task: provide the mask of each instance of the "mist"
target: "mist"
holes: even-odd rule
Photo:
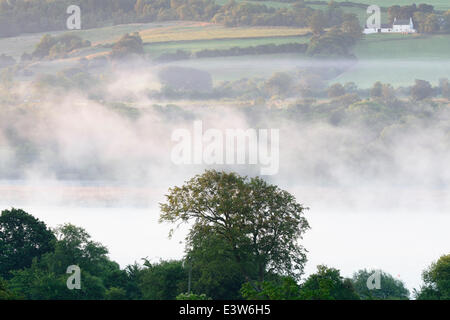
[[[405,280],[410,289],[420,285],[420,272],[431,261],[447,251],[450,201],[450,141],[449,110],[440,110],[423,119],[402,119],[380,131],[378,127],[360,120],[358,112],[344,125],[337,125],[326,119],[312,121],[300,112],[293,116],[281,115],[266,108],[255,106],[249,109],[220,102],[152,100],[147,93],[161,87],[157,75],[157,66],[147,65],[142,69],[138,65],[131,68],[117,67],[104,88],[109,101],[95,100],[79,90],[49,91],[36,102],[28,102],[18,107],[11,106],[7,101],[1,102],[2,115],[0,119],[0,202],[3,208],[22,207],[53,226],[65,222],[71,222],[85,227],[94,237],[108,246],[112,257],[123,266],[141,258],[180,258],[183,253],[183,229],[174,240],[167,239],[168,227],[157,224],[159,212],[158,203],[163,201],[168,188],[180,184],[207,169],[232,171],[251,176],[259,175],[259,165],[175,165],[170,158],[175,142],[170,139],[175,129],[192,129],[195,120],[203,120],[204,130],[211,128],[219,130],[259,128],[280,130],[279,173],[262,177],[294,194],[299,202],[310,208],[306,215],[312,226],[305,239],[305,247],[310,251],[306,273],[314,272],[315,264],[324,263],[341,268],[348,277],[360,267],[380,267]],[[29,100],[33,84],[22,85],[9,89],[17,101]],[[131,101],[134,112],[131,116],[124,108],[112,107],[111,102]],[[184,107],[177,109],[170,102]]]

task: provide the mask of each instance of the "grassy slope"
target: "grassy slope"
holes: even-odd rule
[[[419,36],[391,35],[369,35],[354,49],[359,61],[358,65],[335,80],[341,82],[353,81],[357,83],[362,87],[367,87],[378,81],[388,82],[396,86],[405,85],[410,85],[416,79],[423,79],[431,81],[435,83],[442,77],[449,77],[450,73],[450,35]]]
[[[146,29],[159,27],[163,25],[166,26],[174,23],[168,23],[160,24],[150,23],[148,24],[134,24],[113,26],[93,29],[69,31],[80,36],[84,39],[91,41],[93,45],[101,43],[110,43],[116,41],[125,33],[140,31]],[[25,52],[32,52],[37,43],[38,43],[44,34],[59,35],[68,31],[55,31],[57,32],[52,32],[25,34],[17,37],[7,38],[0,38],[0,53],[4,53],[12,56],[17,59]]]
[[[298,67],[304,66],[310,59],[301,54],[275,54],[271,55],[242,56],[232,57],[221,57],[198,59],[174,62],[169,65],[174,65],[194,68],[210,72],[213,78],[214,82],[233,80],[237,80],[243,78],[264,77],[268,77],[277,72],[286,72],[293,71]]]
[[[353,81],[361,87],[371,87],[375,81],[389,82],[395,86],[410,86],[416,78],[430,81],[436,84],[439,79],[450,75],[450,35],[418,36],[392,34],[394,35],[374,35],[368,36],[356,46],[355,53],[359,60],[357,64],[339,77],[331,81],[343,83]],[[308,62],[311,59],[300,54],[278,54],[278,55],[231,57],[224,58],[220,57],[180,62],[178,64],[210,71],[215,81],[238,79],[242,77],[266,77],[277,71],[292,71]]]

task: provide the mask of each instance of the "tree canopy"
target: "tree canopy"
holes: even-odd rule
[[[49,228],[41,221],[31,215],[20,209],[13,209],[1,211],[0,220],[0,276],[7,279],[11,277],[10,271],[25,268],[30,266],[33,259],[53,250],[55,237]]]
[[[440,257],[437,261],[432,263],[428,269],[424,271],[422,276],[424,283],[420,290],[415,292],[415,295],[418,300],[450,300],[450,254],[447,254]]]
[[[370,270],[364,269],[356,272],[353,276],[352,280],[355,288],[361,299],[368,300],[405,300],[409,299],[409,292],[406,288],[403,282],[395,278],[391,275],[381,270],[378,270],[380,275],[380,288],[371,290],[367,286],[367,281],[370,276],[374,274],[376,270]]]
[[[227,243],[246,280],[256,280],[261,283],[268,271],[282,275],[290,275],[298,279],[303,272],[303,267],[306,260],[306,250],[298,243],[309,226],[304,214],[305,207],[298,203],[292,195],[276,186],[269,184],[259,177],[254,178],[242,177],[235,173],[218,172],[214,170],[210,170],[201,175],[198,175],[180,187],[171,188],[166,196],[166,203],[162,203],[160,221],[175,223],[193,222],[188,238],[188,246],[192,245],[192,241],[201,235],[209,233],[216,235]],[[254,279],[251,274],[255,269],[257,274]]]
[[[345,279],[340,275],[340,271],[334,268],[330,268],[324,265],[318,265],[316,273],[309,276],[301,286],[300,291],[300,299],[309,300],[359,300],[359,297],[350,279]]]

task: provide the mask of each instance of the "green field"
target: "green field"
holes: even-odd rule
[[[167,52],[174,50],[191,47],[195,50],[199,50],[207,48],[215,48],[214,45],[222,46],[222,48],[227,48],[238,45],[246,46],[269,43],[306,42],[307,38],[301,36],[307,34],[310,30],[303,28],[269,27],[251,27],[227,28],[223,26],[209,23],[195,22],[187,22],[173,22],[138,24],[121,25],[76,31],[70,31],[82,37],[83,39],[91,41],[93,47],[99,44],[113,43],[119,39],[123,34],[139,31],[142,38],[145,43],[162,42],[168,42],[167,47]],[[11,56],[18,60],[24,52],[32,52],[37,44],[45,33],[37,33],[35,34],[26,34],[18,37],[6,38],[0,38],[0,44],[1,52]],[[155,52],[164,52],[164,45],[157,44],[154,49],[148,49],[150,53]],[[103,52],[104,50],[97,48],[90,48],[82,52],[88,54]],[[52,35],[58,35],[65,32],[48,32]],[[204,40],[212,40],[211,44],[207,44]],[[190,45],[187,41],[199,41]],[[224,42],[215,40],[222,39],[229,40]],[[299,37],[299,41],[294,41],[295,36]],[[245,37],[250,39],[242,41]],[[255,38],[261,38],[260,42]]]
[[[330,83],[339,82],[344,83],[353,81],[363,88],[371,87],[377,80],[397,86],[410,86],[416,78],[430,81],[436,84],[440,78],[450,77],[450,35],[418,36],[395,34],[386,34],[384,35],[369,35],[357,45],[354,51],[358,61],[354,66],[336,79],[332,79]],[[234,80],[245,77],[249,78],[256,77],[267,77],[278,71],[293,71],[297,68],[310,64],[312,59],[301,54],[277,54],[272,55],[210,58],[176,62],[170,64],[196,68],[210,72],[215,82],[225,80]],[[216,42],[212,42],[210,47],[217,47]],[[335,64],[340,66],[341,61],[335,60]],[[198,43],[191,43],[194,50]],[[233,44],[224,42],[224,46]],[[245,39],[244,44],[249,42]]]
[[[103,43],[111,43],[117,41],[123,34],[137,31],[146,30],[153,28],[166,27],[175,23],[149,23],[147,24],[133,24],[112,26],[93,29],[69,31],[82,37],[83,39],[91,41],[93,46]],[[53,32],[26,34],[17,37],[5,38],[0,38],[0,44],[1,52],[11,56],[17,59],[25,52],[31,53],[36,45],[45,34],[58,35],[68,32],[66,31],[57,31]]]
[[[215,83],[222,81],[237,80],[243,78],[268,78],[276,72],[286,72],[295,71],[296,68],[304,66],[310,63],[312,59],[302,54],[273,54],[271,55],[258,55],[223,57],[197,59],[168,63],[171,65],[195,68],[209,72],[212,76]]]
[[[182,50],[196,52],[205,49],[228,49],[234,47],[245,47],[269,44],[275,44],[277,45],[289,43],[306,43],[309,41],[309,37],[267,37],[261,38],[239,39],[208,40],[192,41],[184,41],[161,43],[153,43],[145,45],[145,51],[153,57],[157,57],[165,53],[172,53],[178,50]]]
[[[416,79],[423,79],[437,83],[439,78],[450,77],[450,35],[419,36],[403,35],[396,35],[372,35],[368,36],[355,47],[355,53],[359,61],[357,65],[351,70],[340,76],[336,81],[343,82],[353,81],[362,87],[370,87],[374,82],[379,81],[390,83],[396,86],[409,85]]]
[[[73,31],[83,38],[92,42],[93,47],[83,49],[64,61],[37,63],[30,69],[37,72],[53,72],[75,63],[77,58],[83,56],[89,57],[106,53],[111,49],[95,46],[99,44],[111,44],[125,33],[139,31],[145,43],[145,51],[152,57],[157,57],[162,54],[183,50],[194,52],[205,49],[228,49],[232,47],[246,47],[267,44],[303,43],[309,41],[308,29],[294,28],[251,27],[229,28],[209,23],[195,22],[167,22],[161,23],[136,24],[113,26],[89,30]],[[358,63],[346,72],[330,82],[355,82],[361,87],[370,87],[377,81],[389,82],[395,86],[410,85],[417,78],[437,82],[439,78],[450,76],[450,35],[437,35],[431,36],[391,34],[367,35],[355,48],[354,52],[358,59]],[[305,66],[312,59],[300,54],[276,54],[270,55],[208,58],[176,62],[171,64],[188,66],[208,71],[212,74],[214,81],[228,80],[257,77],[267,77],[278,71],[294,71],[298,67]],[[20,37],[0,39],[1,52],[18,59],[24,52],[31,52],[44,34],[26,34]],[[52,32],[53,36],[63,32]]]

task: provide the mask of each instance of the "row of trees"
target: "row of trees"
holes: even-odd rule
[[[367,280],[376,270],[360,270],[351,278],[344,278],[337,269],[321,265],[316,272],[300,282],[306,260],[306,251],[299,242],[309,226],[303,214],[307,208],[297,202],[291,194],[257,177],[251,179],[232,173],[207,171],[180,186],[169,189],[165,203],[161,204],[161,222],[190,223],[191,227],[187,237],[186,256],[184,260],[164,261],[152,263],[145,259],[143,265],[133,264],[121,270],[118,264],[108,258],[108,249],[101,244],[92,240],[89,234],[83,229],[67,223],[52,231],[42,222],[20,209],[4,210],[0,216],[0,298],[5,299],[177,299],[294,299],[318,300],[327,299],[409,299],[409,293],[402,282],[379,270],[381,285],[380,290],[368,290]],[[414,294],[417,299],[450,299],[450,255],[442,257],[424,272],[424,286]],[[78,265],[82,271],[81,289],[69,290],[66,285],[67,277],[66,270],[69,265]]]
[[[421,33],[450,33],[450,10],[444,13],[435,11],[433,5],[423,4],[417,5],[415,4],[403,6],[395,5],[388,8],[388,17],[391,24],[396,19],[408,19],[413,18],[416,30]]]
[[[329,31],[324,30],[330,26],[330,17],[322,11],[315,11],[308,19],[308,25],[313,32],[313,36],[308,44],[287,43],[279,45],[269,44],[242,48],[238,47],[234,47],[229,49],[206,49],[193,53],[180,50],[174,53],[170,53],[162,55],[158,59],[163,61],[188,59],[192,57],[199,58],[209,57],[263,54],[284,53],[306,53],[312,56],[318,55],[335,56],[350,56],[352,48],[362,36],[362,28],[356,15],[352,14],[346,14],[340,15],[339,25],[334,25]]]
[[[70,53],[75,50],[91,46],[90,41],[84,40],[80,37],[74,34],[66,33],[58,36],[52,36],[48,34],[44,35],[36,46],[34,50],[31,54],[25,53],[22,55],[21,60],[25,61],[33,59],[41,59],[46,58],[50,59],[65,58]]]
[[[0,37],[15,36],[24,33],[29,33],[62,30],[66,30],[66,21],[69,16],[66,12],[67,8],[71,5],[79,5],[82,11],[82,28],[92,28],[104,26],[112,21],[116,20],[124,22],[127,17],[133,12],[135,0],[98,0],[94,1],[88,0],[62,0],[58,1],[42,0],[33,1],[25,0],[0,0]]]
[[[413,101],[420,101],[429,98],[440,96],[447,99],[450,99],[450,84],[448,78],[442,78],[439,82],[439,86],[433,87],[428,81],[424,80],[416,79],[414,85],[410,87],[397,90],[390,84],[378,82],[375,83],[368,93],[371,99],[377,99],[386,104],[390,105],[397,100],[397,96],[400,95],[404,96],[409,95]],[[346,94],[358,92],[357,88],[353,86],[349,87],[348,83],[346,88],[341,84],[337,83],[330,86],[327,88],[328,97],[333,98],[340,97]]]
[[[287,43],[278,45],[274,44],[267,44],[245,47],[234,47],[226,49],[205,49],[194,52],[191,52],[183,50],[177,50],[176,52],[163,54],[156,59],[159,61],[169,61],[182,60],[194,58],[226,57],[229,56],[255,55],[259,55],[281,53],[305,53],[308,47],[308,44],[298,43]]]
[[[91,28],[105,26],[111,23],[120,24],[139,22],[168,21],[174,20],[209,21],[215,23],[222,23],[228,26],[252,25],[257,26],[286,26],[324,28],[328,28],[342,24],[345,20],[345,11],[342,7],[350,5],[349,3],[340,4],[332,1],[325,5],[323,10],[310,7],[303,1],[296,1],[290,7],[277,8],[269,7],[265,5],[231,0],[223,5],[218,5],[212,0],[100,0],[96,1],[84,0],[70,1],[72,0],[52,1],[42,0],[38,1],[18,0],[14,1],[0,0],[0,37],[14,36],[23,33],[65,30],[67,17],[66,10],[69,5],[79,5],[82,9],[82,20],[83,28]],[[392,5],[388,10],[389,20],[413,18],[418,30],[425,33],[450,32],[450,10],[445,13],[435,11],[433,6],[424,4],[418,6],[414,4],[406,6]],[[358,4],[350,4],[359,8]],[[326,2],[317,2],[322,4]]]
[[[341,71],[330,68],[306,68],[295,73],[291,72],[277,72],[267,79],[252,79],[244,78],[239,80],[220,82],[213,87],[211,75],[205,71],[193,70],[191,68],[177,67],[172,76],[160,78],[164,86],[162,91],[149,93],[155,97],[163,96],[183,99],[189,96],[195,99],[228,98],[251,99],[269,99],[276,96],[280,99],[291,97],[299,97],[319,99],[324,100],[328,98],[333,99],[341,99],[345,106],[361,100],[370,98],[390,107],[399,104],[399,100],[415,102],[436,98],[441,99],[450,99],[450,81],[446,78],[439,79],[439,85],[433,86],[429,81],[416,79],[414,85],[403,87],[395,87],[387,83],[375,82],[371,88],[359,88],[353,81],[344,84],[338,83],[327,85],[329,80],[335,78]],[[190,55],[179,57],[189,59]],[[204,85],[203,89],[198,84]],[[169,67],[162,70],[171,69]],[[211,50],[207,52],[216,52]]]
[[[218,5],[212,0],[102,0],[96,1],[84,0],[70,1],[72,0],[52,1],[42,0],[38,1],[18,0],[13,2],[6,0],[0,0],[0,37],[14,36],[23,33],[41,32],[66,29],[66,10],[69,5],[79,5],[82,11],[82,22],[83,28],[93,28],[107,25],[111,23],[118,24],[137,22],[170,21],[177,20],[209,21],[215,23],[222,23],[228,26],[253,25],[306,27],[313,23],[314,15],[320,11],[323,16],[321,23],[323,28],[339,25],[344,21],[344,12],[335,3],[331,3],[324,11],[307,7],[303,1],[297,2],[290,7],[274,9],[263,4],[255,4],[231,0],[223,5]]]

